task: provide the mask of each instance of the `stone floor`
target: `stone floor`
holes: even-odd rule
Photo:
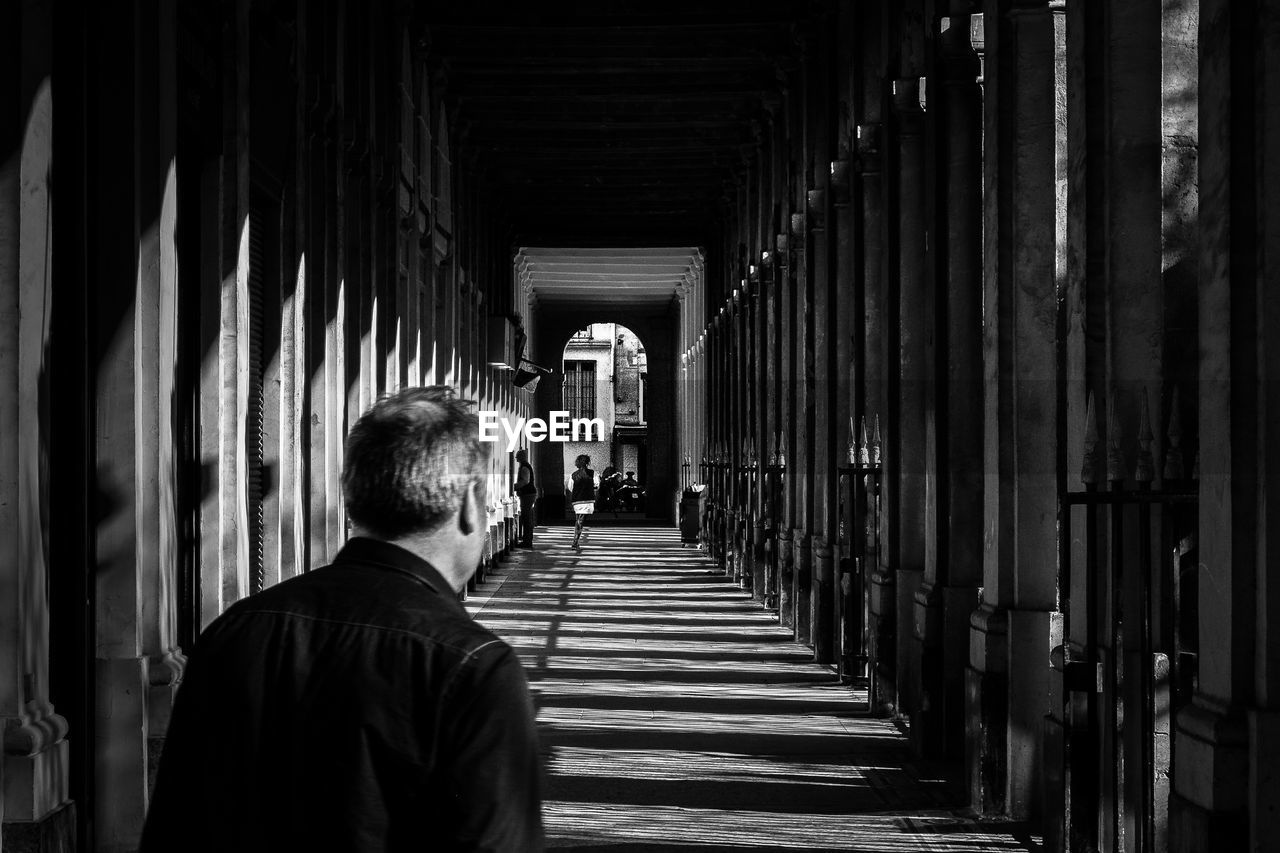
[[[681,547],[675,530],[659,527],[598,527],[581,550],[571,549],[571,528],[539,528],[533,552],[519,550],[466,603],[478,619],[512,644],[524,659],[538,708],[547,772],[545,815],[549,847],[574,850],[829,851],[1039,851],[1039,841],[1014,824],[978,824],[964,814],[957,790],[939,772],[913,760],[904,736],[892,722],[867,716],[865,698],[835,682],[831,669],[811,663],[811,654],[694,549]]]

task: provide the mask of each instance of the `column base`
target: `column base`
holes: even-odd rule
[[[896,575],[878,566],[871,579],[869,593],[868,653],[871,678],[870,705],[872,712],[889,717],[897,712],[896,629]]]
[[[767,603],[767,595],[769,587],[766,575],[767,571],[767,556],[765,547],[766,535],[766,527],[758,515],[750,531],[752,547],[752,583],[753,599],[762,603]]]
[[[980,604],[978,588],[971,586],[942,586],[941,591],[942,616],[939,648],[942,664],[942,758],[959,763],[963,761],[965,746],[965,670],[968,661],[968,644],[971,615]]]
[[[738,516],[735,538],[735,554],[736,572],[735,579],[740,589],[749,591],[753,590],[753,575],[754,571],[752,537],[754,522],[749,512],[741,511]]]
[[[811,611],[809,606],[812,584],[812,553],[809,535],[801,528],[794,528],[792,543],[794,554],[795,576],[795,637],[798,642],[812,645],[812,627]]]
[[[95,849],[103,853],[136,849],[140,839],[147,803],[148,749],[148,657],[96,659],[95,780],[94,821]]]
[[[917,691],[918,701],[909,716],[909,735],[914,752],[923,758],[934,759],[943,757],[945,750],[945,719],[946,703],[944,683],[943,637],[944,607],[941,587],[926,580],[920,584],[914,595],[913,638],[919,662]]]
[[[0,826],[0,847],[7,853],[76,853],[76,814],[74,801],[67,801],[40,819],[29,821],[22,820],[6,821]]]
[[[1252,763],[1248,806],[1252,819],[1252,835],[1251,842],[1254,850],[1280,850],[1280,771],[1273,760],[1264,760],[1263,756],[1270,757],[1280,755],[1280,711],[1252,710],[1249,715],[1250,750]]]
[[[147,740],[147,780],[148,802],[154,786],[159,760],[171,715],[174,701],[186,664],[186,656],[176,647],[149,660],[147,671],[149,686],[146,705],[148,735]]]
[[[777,612],[779,608],[779,563],[777,543],[772,526],[766,525],[763,532],[762,554],[764,562],[764,574],[765,582],[763,598],[762,602],[766,609]]]
[[[68,801],[69,746],[66,740],[67,724],[64,718],[54,712],[53,706],[45,701],[32,701],[24,705],[22,716],[0,719],[4,742],[3,766],[0,779],[3,783],[3,809],[0,813],[6,822],[38,822]]]
[[[970,619],[969,663],[966,669],[966,737],[965,766],[971,808],[981,816],[1001,816],[1005,809],[1005,788],[1007,776],[1006,731],[1008,719],[1007,662],[1007,615],[1005,611],[984,603],[975,610]]]
[[[836,635],[834,574],[833,551],[829,543],[822,536],[814,535],[811,541],[813,576],[810,599],[810,623],[812,627],[812,643],[815,653],[815,662],[822,664],[835,664]]]
[[[900,716],[908,717],[920,708],[920,700],[918,689],[920,678],[920,648],[914,641],[913,624],[914,620],[915,594],[923,579],[923,571],[918,569],[899,569],[895,581],[895,599],[896,617],[895,624],[897,657],[896,662],[897,712]]]
[[[1044,720],[1051,710],[1050,696],[1051,652],[1061,639],[1053,630],[1059,623],[1054,612],[1040,610],[1009,609],[1008,614],[1008,700],[1009,723],[1006,730],[1008,757],[1008,776],[1006,792],[1006,815],[1015,820],[1039,821],[1044,801],[1046,764]]]
[[[1054,614],[1048,611],[998,608],[984,603],[970,616],[970,665],[967,674],[966,759],[972,807],[981,814],[1033,821],[1040,816],[1044,794],[1045,718],[1050,712],[1050,659],[1054,644]]]
[[[778,565],[778,577],[777,588],[779,620],[782,627],[794,630],[795,622],[794,571],[794,553],[791,530],[780,527],[775,540],[775,555]]]
[[[1250,721],[1242,709],[1225,707],[1207,697],[1197,695],[1177,716],[1175,737],[1178,758],[1174,766],[1175,780],[1169,808],[1170,853],[1189,853],[1208,849],[1227,850],[1267,849],[1263,847],[1249,848],[1249,823],[1250,763],[1249,759]]]

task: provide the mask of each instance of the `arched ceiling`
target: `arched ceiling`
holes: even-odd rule
[[[516,254],[516,269],[519,285],[531,294],[533,304],[549,308],[560,306],[586,309],[605,303],[615,312],[620,308],[637,311],[667,311],[678,294],[689,294],[700,286],[703,263],[702,253],[695,248],[563,248],[523,247]]]
[[[454,122],[453,144],[470,159],[490,197],[501,201],[517,245],[650,246],[705,244],[713,232],[723,199],[757,140],[763,118],[780,104],[781,74],[796,62],[795,26],[809,11],[811,2],[646,2],[639,0],[553,4],[423,3],[419,7]]]

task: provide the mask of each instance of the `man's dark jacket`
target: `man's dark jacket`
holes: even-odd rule
[[[348,542],[333,564],[277,585],[232,606],[203,633],[191,655],[174,707],[143,838],[142,851],[415,850],[537,851],[543,847],[537,741],[526,678],[512,649],[472,620],[437,570],[408,551],[387,543],[358,538]]]

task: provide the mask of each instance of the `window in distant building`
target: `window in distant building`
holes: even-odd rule
[[[571,418],[596,418],[595,361],[573,361],[565,360],[564,365],[565,378],[563,388],[563,408],[569,412]]]

